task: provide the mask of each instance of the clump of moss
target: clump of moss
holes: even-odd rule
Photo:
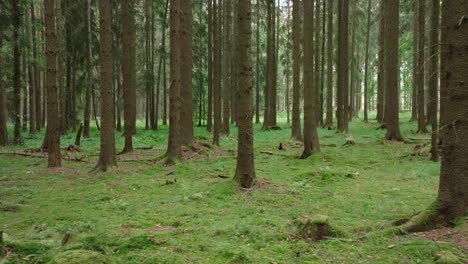
[[[439,251],[435,256],[435,263],[440,264],[458,264],[462,263],[459,257],[448,251]]]
[[[112,258],[99,253],[94,251],[82,250],[71,250],[65,251],[60,253],[56,255],[53,261],[54,264],[80,264],[84,263],[105,264],[112,264],[116,263]]]

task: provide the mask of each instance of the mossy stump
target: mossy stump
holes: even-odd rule
[[[330,224],[329,217],[324,215],[316,215],[312,216],[305,216],[301,219],[297,220],[298,234],[301,238],[308,240],[316,241],[321,240],[325,240],[329,235]]]

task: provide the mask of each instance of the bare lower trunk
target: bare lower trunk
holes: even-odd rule
[[[300,19],[301,21],[300,12],[300,0],[294,0],[293,3],[293,41],[293,95],[292,118],[292,139],[301,141],[302,137],[300,119],[300,73],[301,69],[300,54]]]

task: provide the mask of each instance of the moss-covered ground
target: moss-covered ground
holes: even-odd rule
[[[130,155],[119,156],[119,166],[105,173],[97,174],[88,173],[95,165],[99,149],[98,131],[93,129],[91,138],[82,140],[81,152],[68,154],[72,160],[78,157],[82,162],[64,160],[62,170],[48,170],[44,158],[0,155],[0,230],[4,230],[4,240],[12,252],[4,263],[270,263],[433,263],[441,251],[459,257],[460,263],[467,261],[465,250],[458,245],[439,241],[422,240],[413,235],[399,236],[381,231],[390,227],[393,221],[413,215],[429,206],[436,197],[440,164],[429,161],[428,155],[412,156],[415,144],[387,142],[383,139],[384,131],[375,129],[379,125],[356,120],[351,123],[349,132],[357,143],[353,146],[343,146],[347,136],[323,129],[319,130],[322,152],[306,160],[299,160],[302,147],[289,143],[290,129],[286,123],[279,124],[283,130],[262,132],[258,124],[255,128],[255,166],[259,184],[251,191],[240,191],[232,179],[235,169],[236,129],[232,126],[232,136],[222,138],[220,150],[206,149],[193,154],[185,161],[173,167],[164,167],[162,162],[150,161],[165,152],[168,129],[162,126],[159,131],[145,131],[141,127],[135,139],[135,146],[154,146],[153,150],[139,150]],[[342,230],[340,237],[318,242],[309,242],[298,239],[294,220],[304,215],[328,215],[333,227]],[[39,146],[44,132],[33,138],[24,133],[25,145],[2,148],[1,152],[18,151]],[[416,124],[408,122],[405,113],[401,127],[405,137],[429,137],[414,134]],[[196,137],[201,140],[212,138],[203,128],[196,128]],[[74,142],[74,134],[62,136],[62,148]],[[123,139],[117,134],[117,149],[123,148]],[[175,184],[166,185],[167,179],[178,180]],[[279,143],[283,143],[285,151],[278,150]],[[261,151],[272,151],[275,155],[262,154]]]

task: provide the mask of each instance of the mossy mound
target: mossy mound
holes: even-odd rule
[[[440,264],[458,264],[462,263],[462,262],[459,257],[448,251],[439,251],[435,256],[435,263]]]
[[[72,250],[66,251],[60,253],[56,255],[52,263],[57,264],[88,264],[86,263],[93,264],[115,264],[116,262],[109,257],[94,251],[84,250]]]

